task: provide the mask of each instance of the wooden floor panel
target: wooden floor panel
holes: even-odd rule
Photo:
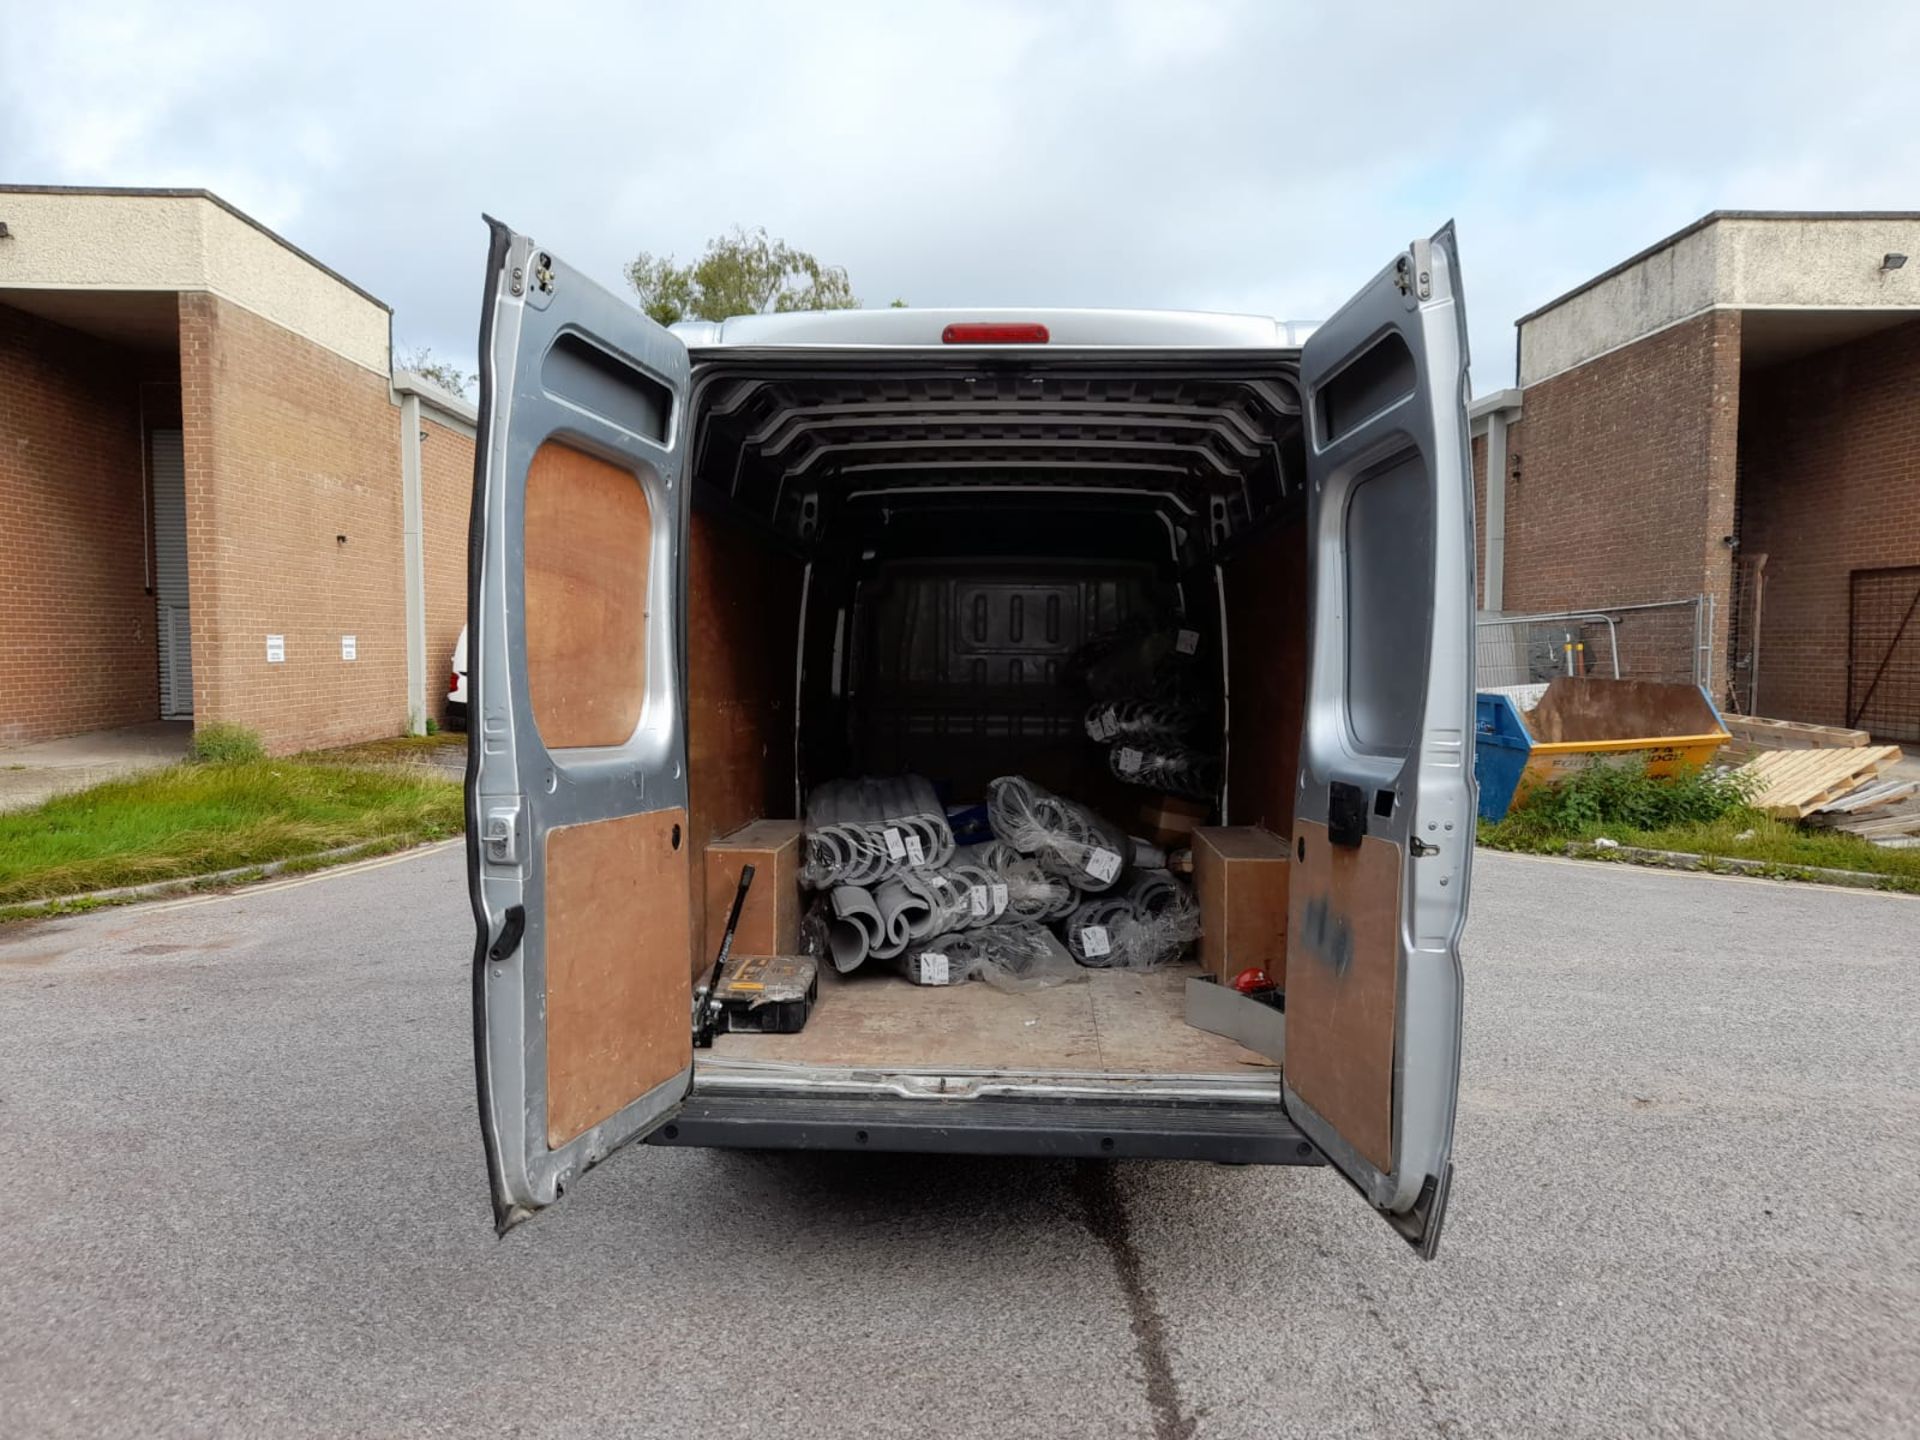
[[[726,1035],[715,1041],[715,1058],[765,1060],[826,1066],[1087,1071],[1148,1074],[1240,1074],[1253,1069],[1274,1069],[1273,1063],[1230,1040],[1185,1024],[1185,981],[1200,972],[1191,965],[1153,972],[1087,971],[1084,980],[1031,993],[1007,994],[977,982],[948,988],[916,986],[892,974],[821,975],[819,1001],[804,1030],[798,1035]]]

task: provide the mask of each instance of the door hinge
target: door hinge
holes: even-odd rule
[[[1422,301],[1432,298],[1432,248],[1430,240],[1419,240],[1412,243],[1408,253],[1399,257],[1396,266],[1395,284],[1402,294]]]

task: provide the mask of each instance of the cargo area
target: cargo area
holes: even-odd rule
[[[955,816],[987,800],[991,782],[1010,775],[1072,802],[1145,845],[1132,856],[1170,855],[1178,879],[1195,828],[1233,827],[1285,858],[1306,680],[1307,543],[1300,416],[1291,355],[1234,356],[948,355],[865,366],[736,357],[696,367],[688,573],[689,817],[696,888],[693,954],[712,958],[737,870],[705,864],[704,852],[762,821],[791,836],[818,787],[852,777],[923,777]],[[1138,970],[1093,967],[1054,987],[1012,991],[985,984],[914,984],[890,965],[870,962],[847,974],[822,961],[817,1002],[799,1034],[724,1034],[698,1060],[702,1076],[738,1069],[1273,1079],[1275,1060],[1187,1022],[1187,979],[1231,964],[1208,934],[1173,961]],[[1177,671],[1184,769],[1140,774],[1142,753],[1089,735],[1089,706],[1127,691],[1127,666]],[[769,949],[819,921],[824,896],[761,860],[742,937]],[[1208,896],[1216,914],[1229,902],[1285,937],[1285,865],[1260,870],[1262,895]],[[1183,819],[1159,829],[1170,800]]]

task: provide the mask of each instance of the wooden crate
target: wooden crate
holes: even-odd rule
[[[702,968],[710,967],[719,945],[744,863],[755,865],[755,876],[736,932],[733,952],[742,955],[790,955],[799,953],[800,892],[799,883],[801,822],[761,819],[709,844],[705,856],[706,956],[695,957]]]
[[[1193,835],[1194,889],[1201,909],[1202,931],[1197,954],[1202,967],[1224,983],[1248,968],[1264,969],[1277,986],[1285,987],[1290,859],[1287,841],[1259,826],[1199,828]]]

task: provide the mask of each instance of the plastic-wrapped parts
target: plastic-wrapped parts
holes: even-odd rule
[[[1218,789],[1218,765],[1215,758],[1175,742],[1140,740],[1116,744],[1108,753],[1109,769],[1116,778],[1131,784],[1196,799],[1207,799]]]
[[[900,960],[900,969],[913,983],[932,986],[955,985],[977,979],[1004,991],[1029,991],[1069,982],[1081,977],[1081,971],[1063,944],[1045,928],[1033,923],[1008,922],[970,931],[941,935],[909,950]]]
[[[910,869],[939,868],[949,863],[955,844],[945,813],[931,784],[918,775],[883,779],[867,778],[832,780],[815,787],[807,798],[801,883],[823,890],[837,884],[868,886]]]
[[[956,865],[981,871],[989,877],[989,892],[985,903],[992,919],[1008,916],[1015,920],[1044,921],[1064,918],[1078,902],[1079,893],[1062,878],[1048,874],[1036,859],[1020,854],[1004,841],[997,841],[961,848],[956,853]]]
[[[1097,701],[1086,713],[1084,724],[1087,735],[1096,741],[1176,741],[1195,721],[1195,712],[1192,706],[1180,700],[1150,698]]]
[[[1202,638],[1197,629],[1136,617],[1079,647],[1066,661],[1066,675],[1084,691],[1097,698],[1177,694],[1192,687]]]
[[[1142,872],[1124,892],[1089,898],[1063,924],[1069,951],[1077,962],[1090,968],[1151,969],[1174,962],[1200,934],[1200,910],[1187,887],[1165,872]]]
[[[838,972],[847,973],[857,969],[886,938],[886,927],[872,894],[859,886],[840,885],[827,892],[826,903],[818,917],[825,930],[824,948]]]
[[[1021,776],[995,778],[989,788],[989,817],[995,836],[1021,854],[1038,860],[1045,873],[1065,880],[1077,890],[1095,893],[1109,889],[1118,879],[1130,844],[1125,834],[1083,806],[1055,795]]]

